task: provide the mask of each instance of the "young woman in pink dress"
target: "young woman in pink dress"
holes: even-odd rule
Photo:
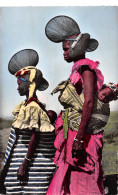
[[[91,39],[89,33],[81,33],[78,25],[72,18],[65,16],[58,16],[53,18],[47,23],[45,31],[47,36],[51,41],[56,42],[62,42],[64,53],[64,58],[68,63],[73,61],[74,63],[70,77],[65,81],[61,82],[55,89],[53,93],[60,91],[59,102],[64,106],[65,110],[60,113],[57,119],[55,126],[56,133],[57,135],[54,144],[57,150],[55,155],[54,162],[57,164],[58,168],[48,189],[47,195],[60,195],[64,194],[79,195],[90,195],[94,194],[99,195],[104,194],[103,177],[103,173],[102,169],[101,164],[103,141],[103,128],[97,129],[96,128],[88,131],[87,129],[92,113],[94,106],[95,99],[95,95],[99,90],[102,87],[104,78],[101,72],[97,67],[99,62],[95,62],[85,57],[86,52],[94,51],[97,48],[98,44],[97,40]],[[78,111],[79,114],[81,114],[81,118],[78,130],[74,130],[74,126],[71,122],[70,116],[75,117],[73,110],[73,108]],[[84,100],[83,105],[77,100],[79,96],[83,91],[84,95]],[[68,84],[74,87],[75,91],[69,88]]]

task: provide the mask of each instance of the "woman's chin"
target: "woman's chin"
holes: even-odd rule
[[[21,92],[19,92],[20,97],[21,96],[25,96],[25,94]]]
[[[72,60],[67,58],[68,59],[65,58],[63,59],[69,63],[73,61]]]

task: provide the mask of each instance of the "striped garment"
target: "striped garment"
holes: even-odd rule
[[[11,131],[7,148],[5,158],[5,163],[7,163],[7,159],[9,158],[9,162],[7,174],[5,180],[6,194],[40,194],[45,195],[48,188],[52,178],[55,171],[55,165],[53,161],[55,150],[54,145],[53,145],[55,137],[55,133],[53,132],[40,132],[40,137],[38,145],[31,162],[29,163],[28,172],[28,177],[27,181],[21,182],[17,179],[17,171],[19,167],[22,163],[24,159],[27,152],[28,147],[30,139],[31,139],[31,131],[27,131],[23,130],[21,131],[17,131],[12,128]]]

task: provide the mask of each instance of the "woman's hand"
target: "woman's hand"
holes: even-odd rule
[[[17,176],[18,180],[22,181],[26,180],[28,171],[28,162],[25,158],[22,164],[21,164],[17,172]]]
[[[74,138],[74,140],[72,148],[72,158],[75,158],[73,157],[78,158],[81,153],[83,149],[83,140],[84,132],[83,131],[79,131],[76,136],[76,138]]]
[[[17,176],[18,180],[22,181],[25,180],[26,180],[28,171],[28,164],[30,160],[27,159],[30,159],[31,159],[35,151],[38,144],[39,138],[39,132],[32,131],[32,134],[31,139],[29,143],[27,154],[26,153],[27,158],[25,157],[24,161],[23,162],[20,166],[17,172]]]
[[[77,132],[76,139],[78,140],[74,140],[73,146],[72,149],[72,153],[73,157],[78,158],[83,152],[83,143],[82,143],[85,131],[87,129],[89,121],[91,117],[93,109],[94,103],[94,92],[95,84],[96,80],[95,75],[91,70],[86,69],[86,65],[83,71],[81,68],[82,72],[83,85],[84,93],[84,103],[82,108],[82,112],[81,121],[79,127],[78,134]]]

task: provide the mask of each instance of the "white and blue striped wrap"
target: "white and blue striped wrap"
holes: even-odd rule
[[[20,182],[17,178],[17,171],[19,167],[22,163],[26,155],[28,147],[32,132],[24,130],[20,131],[16,130],[13,128],[11,128],[11,131],[9,139],[5,157],[5,164],[8,163],[8,169],[7,174],[5,180],[6,194],[41,194],[45,195],[48,188],[52,178],[55,171],[55,165],[53,161],[54,156],[55,152],[54,143],[55,135],[54,131],[52,132],[40,132],[40,136],[38,145],[32,159],[29,163],[28,168],[28,177],[26,181]]]

